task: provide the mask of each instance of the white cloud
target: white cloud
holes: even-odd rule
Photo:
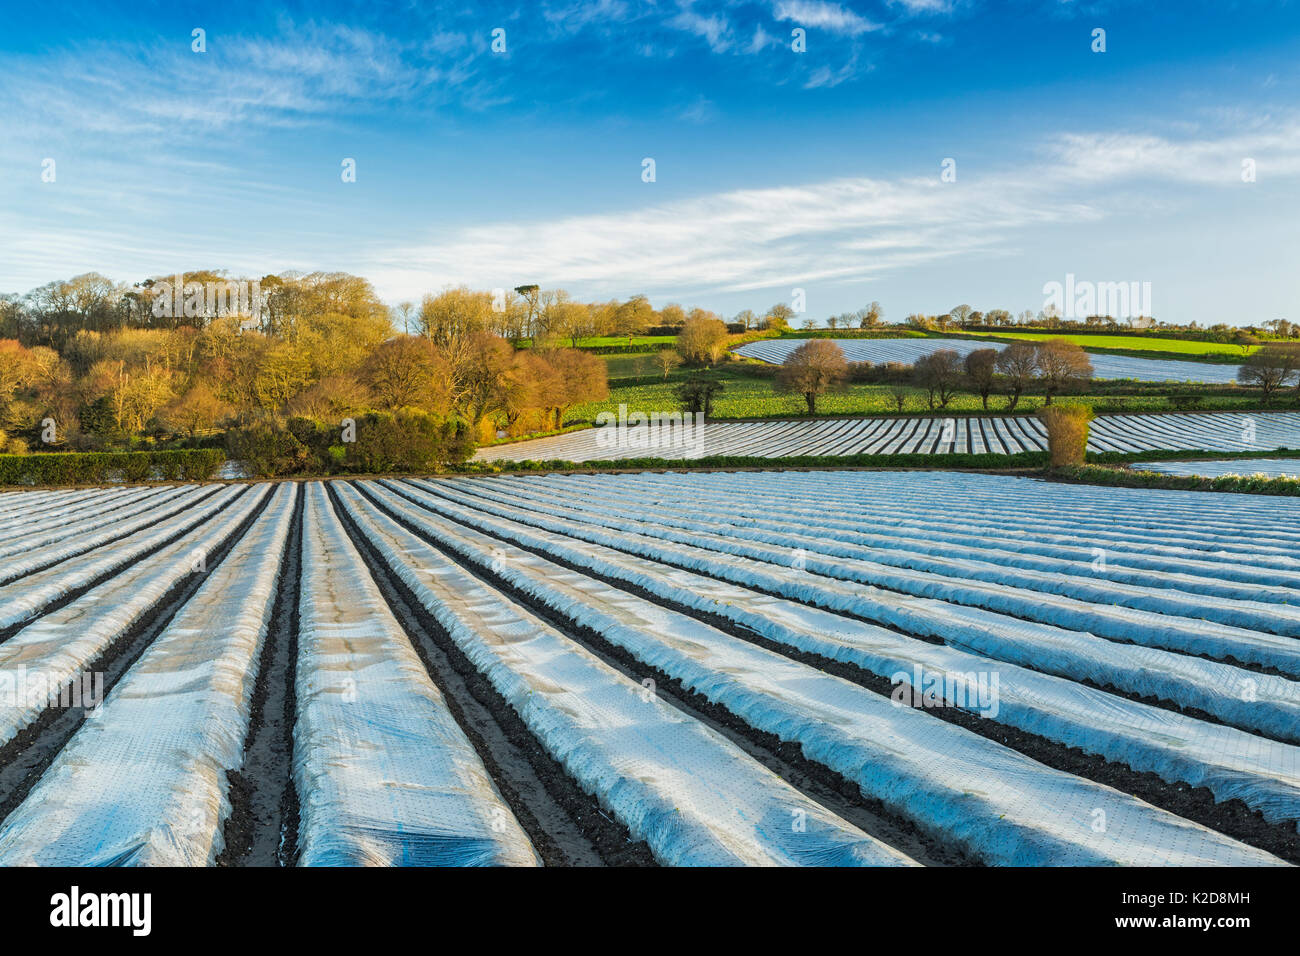
[[[889,0],[893,5],[903,7],[909,14],[937,14],[951,12],[954,5],[952,0]]]
[[[616,213],[585,215],[540,222],[503,222],[460,229],[427,245],[372,251],[365,273],[395,294],[409,295],[430,287],[463,282],[492,288],[524,276],[551,286],[579,288],[587,295],[626,294],[631,287],[654,294],[704,294],[777,287],[790,282],[867,276],[994,246],[1012,230],[1031,223],[1090,215],[1085,208],[1038,203],[1041,191],[1025,188],[1022,180],[990,182],[973,189],[940,184],[937,177],[927,180],[840,179],[803,186],[737,190]]]
[[[715,53],[725,52],[731,47],[730,26],[725,17],[716,14],[703,16],[688,8],[684,8],[674,17],[667,22],[669,26],[702,37]]]
[[[881,28],[879,24],[874,23],[842,5],[821,0],[780,0],[775,4],[774,15],[776,19],[790,21],[805,27],[823,29],[842,34],[854,36]]]
[[[865,280],[974,253],[1005,254],[1044,225],[1073,225],[1118,216],[1139,208],[1171,210],[1195,188],[1241,189],[1241,158],[1256,158],[1262,175],[1300,177],[1300,120],[1273,121],[1230,133],[1177,139],[1125,133],[1069,133],[1045,140],[1039,151],[1045,160],[981,175],[964,168],[959,183],[940,184],[937,163],[934,176],[923,179],[844,178],[798,186],[734,190],[631,209],[534,222],[505,221],[456,229],[419,245],[364,250],[365,273],[390,295],[411,295],[447,283],[496,287],[521,277],[591,296],[626,295],[631,290],[672,297],[714,295],[822,280]]]
[[[1150,180],[1209,185],[1239,185],[1243,159],[1255,159],[1262,175],[1289,176],[1300,174],[1300,120],[1290,118],[1254,125],[1228,135],[1174,139],[1153,134],[1113,133],[1069,133],[1054,138],[1045,150],[1062,175],[1086,182],[1111,182],[1144,178]]]

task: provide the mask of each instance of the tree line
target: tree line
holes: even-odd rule
[[[874,366],[869,363],[849,363],[834,341],[813,338],[793,351],[776,372],[774,387],[779,392],[797,394],[804,399],[810,415],[817,415],[817,400],[820,396],[846,388],[850,381],[876,382],[888,385],[892,397],[901,413],[913,387],[925,390],[929,410],[944,410],[960,390],[971,390],[980,396],[984,410],[990,410],[990,396],[998,392],[1006,396],[1006,411],[1013,412],[1027,388],[1036,387],[1045,393],[1045,405],[1050,405],[1056,395],[1082,387],[1093,378],[1093,367],[1084,349],[1064,339],[1051,339],[1041,342],[1014,342],[1001,349],[977,349],[964,356],[952,349],[940,349],[917,359],[910,367],[897,362]]]
[[[415,416],[449,426],[440,432],[465,437],[457,447],[496,436],[499,427],[531,431],[560,425],[569,407],[607,395],[606,367],[599,357],[567,347],[576,312],[592,313],[592,305],[573,303],[563,291],[544,293],[534,286],[503,296],[460,288],[429,295],[406,312],[383,304],[367,280],[343,273],[271,276],[257,280],[261,298],[252,306],[211,309],[212,290],[233,281],[218,272],[187,273],[183,309],[159,308],[168,276],[124,288],[94,274],[44,286],[23,297],[5,296],[0,322],[0,451],[125,449],[145,444],[218,440],[215,431],[244,431],[280,441],[289,420],[299,418],[331,425],[369,414]]]

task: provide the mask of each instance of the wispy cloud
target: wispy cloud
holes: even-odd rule
[[[778,0],[774,8],[774,15],[777,20],[790,21],[806,27],[821,29],[850,36],[856,36],[871,31],[881,29],[881,25],[868,20],[854,11],[839,4],[820,0]]]
[[[1238,188],[1241,157],[1251,154],[1274,176],[1300,177],[1300,126],[1293,120],[1244,133],[1170,139],[1135,134],[1069,133],[1045,140],[1039,152],[1050,159],[946,184],[937,178],[843,178],[801,186],[728,191],[629,210],[534,222],[505,221],[457,229],[427,243],[367,251],[367,273],[396,294],[410,295],[433,284],[471,283],[489,287],[508,285],[520,276],[552,286],[569,286],[590,295],[626,294],[630,288],[666,296],[712,295],[822,281],[873,278],[979,251],[990,254],[1012,250],[1036,226],[1104,220],[1153,199],[1152,187],[1168,182]]]
[[[718,12],[707,15],[700,14],[691,6],[686,6],[674,17],[667,21],[668,25],[704,39],[712,51],[720,53],[728,51],[732,46],[730,22]]]
[[[1240,185],[1243,161],[1254,160],[1261,176],[1292,177],[1300,174],[1300,120],[1294,117],[1261,119],[1229,135],[1176,138],[1145,133],[1112,132],[1096,133],[1070,133],[1054,138],[1044,150],[1062,176],[1085,182],[1115,182],[1140,179],[1206,185]]]

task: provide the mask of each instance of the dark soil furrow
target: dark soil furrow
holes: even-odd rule
[[[261,648],[250,713],[250,721],[240,768],[227,773],[231,810],[223,825],[224,846],[216,861],[218,866],[293,866],[297,851],[298,800],[292,777],[293,737],[302,540],[306,496],[303,487],[297,487],[291,526],[278,572],[271,620]]]

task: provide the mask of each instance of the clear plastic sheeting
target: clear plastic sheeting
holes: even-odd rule
[[[194,866],[211,864],[223,848],[222,828],[229,811],[227,774],[241,763],[259,657],[274,604],[279,569],[292,518],[296,484],[280,484],[266,510],[142,656],[120,680],[97,713],[85,722],[0,830],[0,866]]]
[[[40,516],[24,522],[18,529],[0,529],[0,559],[72,538],[84,546],[89,532],[109,526],[119,537],[149,521],[163,516],[166,512],[160,506],[169,502],[185,500],[186,489],[178,486],[159,489],[147,489],[148,493],[135,495],[128,501],[113,502],[107,508],[92,503],[75,512],[53,516]],[[137,519],[142,516],[148,516],[142,521],[127,519]]]
[[[1272,821],[1300,821],[1300,748],[1137,702],[1060,678],[941,645],[915,640],[897,632],[683,570],[667,569],[653,562],[445,502],[424,499],[428,506],[459,521],[606,577],[618,580],[695,611],[720,616],[764,638],[834,660],[850,662],[879,677],[925,690],[935,687],[945,703],[1144,771],[1153,771],[1169,782],[1208,787],[1220,801],[1238,798]],[[996,675],[996,707],[965,691],[981,675]]]
[[[73,491],[9,492],[7,501],[0,503],[0,522],[6,527],[31,515],[38,515],[75,508],[89,502],[97,502],[109,497],[126,493],[128,489],[83,489]]]
[[[975,653],[1142,695],[1152,695],[1201,709],[1232,725],[1290,740],[1300,739],[1300,685],[1296,681],[1161,649],[1119,643],[1067,626],[1057,626],[944,599],[951,590],[918,576],[918,596],[860,582],[837,561],[830,561],[796,548],[785,550],[752,545],[724,536],[681,532],[631,518],[619,520],[570,506],[546,504],[541,498],[529,498],[526,511],[510,512],[519,521],[837,611],[843,611],[917,635],[937,638]],[[493,490],[473,487],[473,496],[457,491],[457,483],[414,483],[449,498],[473,505],[475,496],[494,497]],[[1210,642],[1221,625],[1196,628]],[[1038,594],[1036,606],[1050,606],[1052,597]],[[1183,620],[1191,628],[1203,623]]]
[[[206,573],[193,555],[212,553],[256,512],[271,485],[252,486],[236,502],[190,536],[168,546],[80,596],[72,602],[33,621],[0,646],[0,687],[18,689],[11,706],[0,707],[0,744],[5,744],[46,709],[49,699],[31,691],[40,687],[58,688],[75,678],[84,684],[90,665],[136,624],[157,608],[163,597],[187,576]]]
[[[349,486],[338,488],[350,514],[392,570],[404,581],[470,660],[513,707],[551,755],[639,839],[646,841],[659,862],[669,865],[910,865],[913,861],[808,799],[723,737],[660,700],[650,689],[625,677],[502,594],[490,588],[376,510]]]
[[[0,493],[0,520],[11,515],[23,513],[30,509],[41,508],[52,502],[62,501],[66,503],[79,497],[93,494],[93,491],[58,491],[50,490],[38,491],[13,490]]]
[[[1283,458],[1277,459],[1224,460],[1216,461],[1189,461],[1145,462],[1135,467],[1142,470],[1180,476],[1219,477],[1232,475],[1300,479],[1300,458]]]
[[[1237,366],[1204,362],[1095,353],[1088,356],[1098,379],[1125,379],[1148,382],[1193,382],[1226,384],[1236,381]],[[1011,343],[1009,339],[998,342],[936,337],[865,338],[828,339],[836,344],[850,361],[866,361],[876,364],[899,362],[911,365],[919,358],[941,349],[954,350],[963,356],[980,349],[996,348]],[[775,364],[783,364],[802,341],[797,339],[769,339],[747,343],[736,349],[737,353]]]
[[[456,866],[497,865],[540,865],[540,860],[432,681],[341,525],[320,483],[308,484],[303,542],[296,722],[294,728],[294,779],[300,801],[299,865]]]
[[[713,456],[750,457],[778,459],[802,455],[823,456],[909,454],[1014,454],[1047,450],[1045,427],[1034,416],[952,417],[932,416],[907,418],[869,418],[778,421],[711,421],[697,430],[685,432],[680,425],[640,425],[622,429],[613,441],[602,426],[551,436],[486,446],[475,451],[475,461],[531,460],[596,461],[647,457],[684,460]],[[1169,450],[1254,451],[1291,448],[1300,443],[1300,413],[1262,412],[1098,416],[1091,425],[1088,447],[1092,452]]]
[[[8,556],[0,568],[0,584],[8,584],[17,579],[71,558],[81,558],[93,563],[104,555],[102,550],[92,556],[91,551],[120,541],[128,549],[134,544],[133,535],[146,538],[148,525],[167,523],[203,502],[213,503],[221,489],[221,485],[202,485],[189,487],[179,496],[164,502],[157,509],[81,535],[63,533],[53,540],[18,551],[19,557]],[[228,488],[223,499],[227,501],[238,492],[238,488]]]
[[[914,708],[895,706],[891,700],[645,600],[468,529],[440,522],[431,528],[440,540],[480,565],[489,565],[510,584],[733,712],[755,728],[801,744],[804,754],[857,782],[864,792],[913,817],[928,831],[960,845],[987,862],[1008,865],[1280,865],[1277,858],[1109,788],[1044,766],[1021,754]],[[417,506],[379,488],[393,510],[419,518]]]
[[[1163,637],[1162,645],[1176,647],[1185,640],[1197,651],[1228,653],[1272,666],[1290,665],[1300,673],[1300,649],[1290,637],[1300,636],[1300,608],[1286,602],[1294,593],[1274,588],[1273,601],[1222,596],[1208,603],[1201,594],[1165,584],[1132,585],[1115,581],[1095,582],[1086,574],[1021,567],[1015,557],[999,556],[997,560],[979,560],[950,553],[922,554],[896,545],[885,548],[877,535],[862,543],[819,526],[811,530],[803,523],[736,519],[726,502],[690,500],[663,505],[645,500],[644,496],[609,488],[596,502],[576,487],[561,494],[568,504],[618,523],[635,506],[643,519],[661,525],[832,557],[841,570],[836,576],[884,585],[908,593],[924,593],[917,588],[943,588],[950,601],[990,607],[999,602],[1023,618],[1044,595],[1059,596],[1049,612],[1039,609],[1039,616],[1067,617],[1101,636],[1129,636],[1134,628]],[[1194,582],[1182,578],[1174,583],[1194,589]],[[552,488],[547,500],[555,501],[556,491]],[[1157,643],[1153,635],[1140,643]],[[1211,644],[1205,641],[1206,631],[1212,633]]]
[[[9,515],[0,516],[0,538],[5,538],[29,525],[54,526],[65,521],[74,520],[85,512],[106,512],[119,507],[126,503],[143,498],[157,489],[139,488],[126,488],[115,491],[105,491],[92,496],[75,496],[43,505],[34,501],[30,507]]]
[[[976,529],[934,516],[881,517],[881,527],[863,520],[825,500],[818,503],[816,527],[820,539],[863,545],[881,560],[896,553],[901,558],[938,556],[1045,572],[1061,572],[1076,580],[1134,585],[1175,594],[1209,596],[1286,605],[1292,604],[1300,587],[1300,572],[1223,565],[1202,557],[1165,558],[1112,547],[1105,562],[1097,562],[1095,550],[1059,535],[1044,534],[1040,540],[1027,540],[1025,530],[985,523]],[[762,489],[717,483],[704,487],[692,487],[690,497],[673,503],[680,513],[705,514],[730,526],[802,533],[807,530],[810,501],[802,500],[794,487],[785,493],[765,482]],[[602,501],[624,500],[619,488],[600,484],[588,475],[567,476],[562,489],[571,495],[597,494]],[[670,488],[639,482],[632,490],[642,504],[648,494],[665,494]],[[742,513],[732,507],[737,493],[745,493],[748,506]]]
[[[192,528],[238,497],[244,489],[239,486],[228,486],[183,509],[178,509],[162,521],[129,534],[114,528],[87,539],[74,538],[6,560],[0,572],[0,617],[0,627],[8,627],[27,618],[45,604],[56,600],[99,576],[123,568],[167,540]]]

